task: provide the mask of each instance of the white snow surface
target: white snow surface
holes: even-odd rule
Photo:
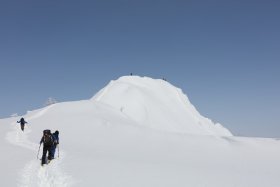
[[[187,96],[183,93],[181,89],[175,87],[169,83],[163,80],[158,80],[146,77],[130,76],[125,76],[113,81],[92,98],[92,101],[97,101],[122,112],[127,117],[139,125],[169,132],[188,133],[206,135],[215,135],[232,136],[229,130],[228,130],[219,124],[214,124],[211,120],[200,115],[193,105],[190,102]]]
[[[234,136],[225,128],[200,115],[182,92],[181,90],[162,80],[129,76],[113,81],[91,99],[82,101],[58,103],[30,112],[23,116],[28,123],[24,132],[20,131],[20,125],[16,122],[21,117],[13,117],[0,120],[0,145],[1,149],[0,164],[0,186],[51,187],[69,186],[128,187],[248,187],[279,187],[280,159],[280,139],[238,137]],[[56,158],[48,165],[41,167],[37,154],[41,158],[42,146],[38,152],[40,138],[44,129],[60,130],[60,144],[56,154]]]

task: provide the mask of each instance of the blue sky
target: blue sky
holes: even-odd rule
[[[107,1],[77,1],[67,0],[30,1],[8,0],[1,1],[0,12],[0,83],[1,89],[0,106],[0,118],[7,117],[14,113],[23,114],[27,111],[42,107],[48,97],[52,97],[59,101],[68,101],[86,99],[90,98],[111,80],[130,73],[155,78],[160,78],[164,77],[170,82],[184,91],[201,114],[222,124],[229,129],[236,135],[245,136],[280,137],[280,122],[279,118],[280,92],[279,84],[280,78],[280,21],[280,2],[271,0],[239,1],[189,1],[175,0],[147,1],[143,0]]]

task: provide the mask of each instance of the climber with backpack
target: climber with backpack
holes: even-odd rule
[[[43,131],[43,137],[41,138],[40,145],[40,147],[43,142],[43,149],[42,160],[41,165],[47,164],[51,159],[52,161],[52,148],[54,144],[54,138],[52,134],[51,135],[51,130],[47,130],[49,129]],[[47,154],[48,152],[48,156],[47,158]]]
[[[54,139],[54,143],[51,150],[51,156],[53,160],[54,158],[57,145],[58,147],[59,141],[59,132],[57,129],[52,135]],[[59,155],[58,156],[59,158]]]

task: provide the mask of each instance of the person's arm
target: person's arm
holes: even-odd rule
[[[43,138],[42,136],[40,143],[41,145],[43,142]]]

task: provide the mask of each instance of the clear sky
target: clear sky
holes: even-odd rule
[[[7,117],[14,113],[23,114],[28,110],[33,110],[42,107],[48,97],[52,97],[59,101],[70,101],[86,99],[90,98],[111,80],[131,73],[142,76],[148,76],[154,78],[165,78],[174,85],[181,88],[201,114],[227,127],[233,134],[243,136],[280,137],[280,122],[279,118],[280,94],[280,1],[274,0],[230,0],[211,1],[163,0],[159,1],[147,0],[105,0],[95,1],[51,0],[43,1],[1,0],[0,11],[0,118]]]

